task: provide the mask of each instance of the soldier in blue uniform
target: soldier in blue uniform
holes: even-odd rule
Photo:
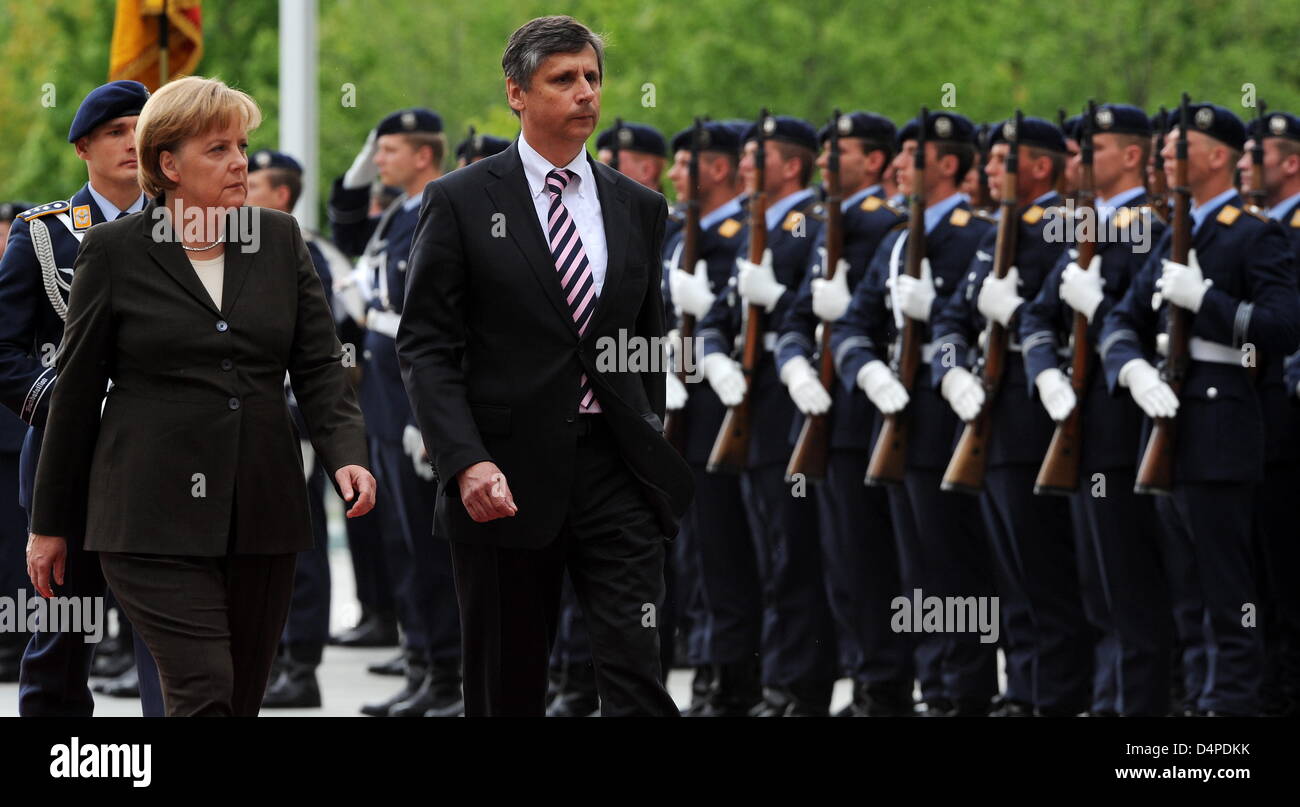
[[[348,296],[364,300],[366,329],[363,356],[366,362],[358,397],[366,418],[374,467],[387,506],[381,512],[389,572],[394,578],[406,664],[406,686],[388,701],[364,706],[362,712],[376,716],[456,715],[462,710],[459,619],[448,545],[432,537],[436,483],[427,452],[413,418],[398,367],[394,338],[402,309],[408,257],[424,185],[438,177],[446,145],[440,117],[430,109],[414,108],[390,113],[372,131],[349,171],[332,185],[329,209],[335,242],[344,253],[362,255]],[[378,173],[386,184],[400,186],[405,192],[379,217],[367,216],[370,184]]]
[[[681,384],[672,373],[668,379],[667,407],[683,420],[685,458],[692,468],[696,493],[675,541],[681,587],[682,601],[689,617],[688,662],[697,667],[689,716],[744,716],[761,700],[758,661],[762,609],[757,560],[746,521],[739,479],[734,475],[706,473],[706,464],[726,410],[709,384]],[[665,309],[673,319],[668,328],[676,329],[679,315],[705,316],[718,296],[725,295],[742,243],[744,210],[738,171],[741,133],[721,122],[704,123],[699,153],[700,231],[696,267],[682,266],[684,232],[680,225],[664,242]],[[671,140],[674,162],[668,174],[679,200],[690,198],[689,163],[693,128],[677,133]]]
[[[1258,713],[1264,661],[1263,638],[1257,620],[1259,586],[1252,542],[1252,524],[1257,486],[1263,479],[1266,459],[1264,418],[1257,388],[1247,369],[1253,355],[1289,355],[1300,341],[1300,294],[1297,290],[1296,258],[1280,223],[1249,209],[1233,186],[1233,169],[1245,145],[1245,127],[1232,112],[1212,104],[1193,104],[1188,139],[1188,174],[1192,200],[1192,250],[1185,265],[1169,260],[1171,230],[1167,230],[1121,302],[1107,314],[1100,337],[1107,382],[1113,393],[1124,387],[1148,417],[1177,417],[1173,495],[1161,501],[1159,512],[1167,530],[1181,540],[1170,545],[1189,554],[1199,590],[1210,663],[1195,705],[1207,715],[1252,715]],[[1190,361],[1177,396],[1152,364],[1170,303],[1191,313]],[[1164,142],[1166,173],[1174,170],[1177,123]]]
[[[1091,125],[1096,193],[1095,257],[1087,268],[1079,266],[1075,249],[1062,256],[1036,296],[1021,312],[1020,333],[1027,372],[1049,417],[1059,422],[1081,405],[1082,428],[1079,489],[1070,499],[1074,517],[1076,550],[1085,615],[1096,631],[1091,715],[1164,716],[1169,710],[1169,664],[1172,645],[1171,605],[1161,558],[1160,527],[1151,498],[1133,493],[1142,413],[1130,398],[1110,396],[1104,372],[1094,367],[1087,381],[1087,392],[1079,402],[1062,367],[1061,348],[1069,345],[1075,313],[1087,317],[1089,346],[1095,353],[1105,316],[1123,297],[1165,226],[1152,212],[1143,182],[1151,141],[1151,124],[1143,110],[1127,105],[1105,104],[1098,107]]]
[[[1265,418],[1266,438],[1266,465],[1264,479],[1257,492],[1256,525],[1263,558],[1266,609],[1265,630],[1266,667],[1262,711],[1269,716],[1294,716],[1300,713],[1300,565],[1300,551],[1294,538],[1294,518],[1290,510],[1291,494],[1300,487],[1300,404],[1295,374],[1300,371],[1300,352],[1285,357],[1276,354],[1259,357],[1258,387]],[[1237,165],[1253,187],[1263,188],[1268,216],[1282,224],[1295,255],[1300,261],[1300,118],[1288,113],[1275,111],[1264,117],[1262,135],[1258,118],[1253,120],[1247,150],[1258,141],[1264,145],[1263,177],[1255,177],[1250,155],[1245,153]]]
[[[50,397],[57,374],[53,360],[62,339],[72,268],[82,236],[93,225],[142,210],[146,200],[137,183],[134,138],[135,121],[149,94],[139,82],[115,81],[92,90],[78,107],[67,137],[88,167],[89,182],[70,199],[37,206],[18,215],[11,227],[4,257],[0,259],[0,399],[29,426],[21,452],[19,478],[20,503],[30,516],[34,478]],[[22,656],[18,711],[25,716],[91,716],[94,702],[87,684],[94,647],[80,633],[38,632],[32,635]],[[106,589],[96,554],[83,552],[77,540],[38,550],[66,554],[63,584],[55,586],[58,596],[104,596]],[[162,715],[161,691],[152,659],[142,641],[134,642],[145,716]]]
[[[980,501],[993,548],[1008,680],[1002,713],[1072,716],[1088,709],[1092,663],[1089,630],[1081,605],[1068,502],[1060,497],[1034,496],[1034,482],[1052,435],[1054,424],[1034,398],[1018,340],[1019,317],[1026,300],[1034,299],[1068,242],[1048,237],[1046,227],[1062,199],[1054,188],[1065,165],[1066,149],[1061,129],[1040,118],[1025,118],[1019,135],[1018,236],[1013,263],[1004,279],[991,277],[997,232],[988,231],[960,285],[931,323],[940,346],[931,363],[934,381],[959,418],[969,421],[985,403],[982,383],[970,370],[968,349],[992,319],[1008,328],[1010,354],[996,399],[991,402],[991,433],[985,485]],[[1000,189],[1012,122],[1007,121],[995,130],[986,171],[991,189]]]
[[[855,383],[835,384],[826,396],[816,371],[818,326],[831,328],[844,313],[883,237],[906,217],[886,200],[879,178],[895,151],[896,128],[888,119],[865,111],[841,116],[818,131],[822,150],[817,165],[826,171],[832,125],[837,128],[843,223],[843,253],[832,279],[827,281],[825,227],[818,231],[813,260],[785,319],[775,352],[778,371],[802,417],[825,414],[829,405],[830,449],[825,480],[815,488],[828,602],[835,621],[841,671],[854,681],[853,699],[842,716],[898,716],[912,712],[913,671],[910,642],[890,628],[891,601],[902,593],[888,494],[884,488],[862,488],[878,413]]]
[[[982,239],[992,229],[990,220],[973,212],[968,200],[957,188],[976,160],[973,125],[965,116],[935,111],[926,120],[925,186],[914,190],[925,197],[926,258],[920,280],[902,274],[908,231],[900,224],[883,238],[843,317],[833,326],[832,340],[840,386],[862,391],[877,410],[891,415],[909,406],[912,426],[902,487],[890,487],[890,500],[904,590],[920,589],[928,595],[991,596],[993,589],[991,559],[976,500],[966,495],[942,492],[939,483],[961,425],[923,373],[909,396],[888,364],[905,315],[921,324],[924,359],[936,350],[931,314],[942,309],[966,272]],[[997,686],[994,646],[979,642],[977,634],[925,635],[915,637],[917,668],[924,716],[986,715]],[[898,134],[899,155],[895,160],[900,186],[912,191],[919,124],[913,119]]]
[[[774,351],[781,327],[816,253],[812,250],[823,221],[814,214],[813,190],[808,187],[817,154],[817,131],[804,120],[780,116],[753,125],[746,134],[740,172],[749,184],[754,179],[757,126],[768,124],[765,171],[767,249],[760,264],[737,258],[734,290],[718,296],[699,326],[700,369],[724,405],[733,406],[749,394],[754,418],[748,466],[740,476],[749,524],[756,545],[763,589],[764,615],[761,649],[764,703],[755,713],[764,716],[826,715],[836,674],[834,634],[825,594],[815,504],[805,491],[785,484],[784,471],[793,447],[792,431],[797,411],[777,371]],[[765,311],[760,359],[748,384],[732,354],[743,337],[742,313],[751,304]],[[829,406],[829,392],[820,390]]]
[[[505,150],[511,142],[506,139],[483,133],[476,133],[467,137],[458,144],[455,150],[457,168],[461,168],[472,163]]]
[[[24,548],[27,534],[27,518],[18,498],[20,453],[28,426],[7,410],[0,410],[0,591],[16,593],[20,589],[28,588]],[[19,677],[20,659],[28,637],[19,631],[0,634],[0,683],[17,682]],[[0,202],[0,259],[2,259],[11,225],[19,213],[33,206],[22,202]]]

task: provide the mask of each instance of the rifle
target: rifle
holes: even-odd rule
[[[1191,192],[1188,183],[1188,155],[1187,134],[1190,123],[1189,96],[1184,92],[1181,102],[1179,132],[1176,148],[1174,217],[1172,227],[1170,261],[1187,264],[1191,238]],[[1135,493],[1166,495],[1172,493],[1175,428],[1175,418],[1156,418],[1136,476]],[[1161,376],[1178,395],[1190,361],[1189,344],[1191,328],[1191,311],[1167,303],[1168,354],[1161,366]]]
[[[1168,191],[1167,181],[1164,170],[1164,159],[1162,153],[1165,134],[1168,127],[1168,112],[1162,105],[1157,118],[1157,130],[1153,137],[1153,169],[1150,193],[1152,197],[1152,207],[1162,221],[1169,221]]]
[[[985,167],[989,149],[989,142],[991,131],[991,127],[985,126],[977,134],[977,157],[979,180],[979,186],[971,202],[972,207],[981,211],[990,211],[994,206],[988,186],[988,179]]]
[[[765,313],[762,306],[749,303],[744,310],[743,319],[744,338],[741,364],[747,384],[746,394],[740,403],[728,409],[711,452],[706,468],[709,472],[736,473],[742,472],[747,465],[752,422],[752,391],[761,351]],[[765,108],[761,110],[755,140],[755,186],[749,200],[749,228],[748,259],[753,263],[761,263],[767,245],[765,175],[766,138],[775,128],[775,123]]]
[[[1088,318],[1077,310],[1072,317],[1070,380],[1077,404],[1065,420],[1057,424],[1035,483],[1034,494],[1056,494],[1069,495],[1078,489],[1080,469],[1082,426],[1081,411],[1090,378],[1092,352],[1088,337]],[[1085,211],[1084,220],[1091,220],[1095,226],[1100,226],[1096,213],[1096,196],[1093,166],[1093,126],[1097,106],[1090,99],[1087,109],[1087,116],[1080,128],[1081,173],[1078,197],[1080,209]],[[1086,269],[1096,254],[1096,232],[1090,237],[1078,240],[1077,265]]]
[[[827,218],[825,234],[826,260],[826,281],[834,278],[843,250],[842,192],[839,169],[840,155],[839,132],[841,114],[839,109],[835,109],[829,127],[827,170],[825,174],[826,197],[824,202]],[[785,473],[786,482],[792,482],[800,473],[805,478],[819,481],[825,479],[830,445],[830,423],[828,414],[806,416]],[[832,391],[835,380],[834,356],[831,346],[831,322],[823,322],[821,326],[820,343],[819,380],[828,391]]]
[[[910,407],[885,416],[870,459],[865,480],[868,485],[895,484],[903,481],[905,462],[911,427]],[[920,111],[913,175],[909,198],[910,203],[904,272],[914,278],[921,278],[921,265],[926,253],[925,212],[925,155],[928,108],[922,107]],[[915,386],[915,380],[921,364],[921,346],[924,324],[905,316],[894,360],[894,369],[910,397]]]
[[[468,129],[464,154],[466,165],[472,164],[477,150],[475,140],[476,130],[474,126],[470,125]]]
[[[1063,170],[1057,178],[1056,187],[1056,192],[1064,198],[1068,198],[1067,189],[1067,180],[1066,171]],[[1066,124],[1067,122],[1067,113],[1065,107],[1058,107],[1058,127],[1066,138],[1070,139]]]
[[[689,195],[686,200],[685,221],[679,268],[694,275],[699,253],[700,213],[699,151],[708,144],[703,141],[707,136],[700,118],[696,116],[690,142],[690,156],[688,164]],[[679,321],[680,346],[674,368],[675,375],[684,385],[686,381],[686,361],[685,352],[692,343],[696,324],[696,316],[683,312]],[[666,415],[665,436],[680,453],[685,453],[684,419],[681,412],[668,411]]]
[[[609,166],[616,171],[620,171],[620,151],[623,129],[623,125],[621,117],[615,119],[615,126],[611,146],[611,157]]]
[[[1252,163],[1252,187],[1249,195],[1255,208],[1262,211],[1267,207],[1267,193],[1264,187],[1264,172],[1263,167],[1264,155],[1263,140],[1266,132],[1265,119],[1267,105],[1260,99],[1257,108],[1256,130],[1251,151]]]
[[[991,411],[999,389],[1008,350],[1008,335],[1005,327],[991,319],[984,332],[985,344],[980,376],[985,392],[985,399],[980,411],[973,420],[967,423],[942,480],[941,490],[977,493],[983,489],[991,429]],[[1001,210],[998,226],[992,277],[1003,278],[1015,261],[1019,219],[1017,190],[1019,133],[1023,122],[1022,111],[1017,110],[1014,117],[1014,129],[1007,138],[1009,146],[999,203]]]

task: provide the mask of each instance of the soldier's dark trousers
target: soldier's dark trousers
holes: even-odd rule
[[[902,485],[890,485],[885,488],[889,503],[891,520],[899,563],[900,584],[904,592],[911,592],[918,588],[924,590],[926,562],[906,486]],[[932,702],[946,697],[942,665],[949,638],[942,634],[921,632],[909,635],[920,701]],[[996,670],[989,676],[995,687]]]
[[[762,595],[755,546],[749,530],[738,476],[707,473],[702,466],[692,465],[696,494],[684,518],[682,528],[690,536],[684,548],[695,555],[699,571],[701,598],[705,612],[701,630],[704,644],[703,655],[711,664],[724,665],[752,661],[758,657],[762,627]]]

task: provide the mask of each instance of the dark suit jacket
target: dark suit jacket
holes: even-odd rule
[[[156,202],[140,213],[88,231],[76,261],[67,322],[36,483],[32,531],[75,539],[83,535],[88,550],[204,556],[224,555],[233,529],[235,553],[289,553],[311,548],[312,542],[300,453],[282,386],[287,370],[318,458],[331,475],[341,466],[368,464],[363,421],[341,362],[342,351],[322,288],[295,219],[285,214],[257,208],[240,208],[257,224],[258,249],[243,253],[233,212],[228,222],[222,307],[217,310],[178,242],[154,239]],[[113,384],[100,417],[107,381]]]
[[[664,336],[660,254],[667,209],[663,197],[592,161],[608,244],[608,269],[603,289],[585,335],[579,339],[531,199],[516,141],[507,150],[438,179],[427,186],[408,268],[405,307],[396,340],[404,381],[439,478],[435,531],[449,540],[524,547],[543,547],[558,535],[574,483],[579,379],[586,372],[624,459],[641,484],[666,536],[672,537],[693,493],[689,468],[663,437],[665,373],[597,369],[597,354],[609,339]],[[492,461],[502,469],[519,509],[517,515],[478,525],[464,510],[455,476],[479,461]]]

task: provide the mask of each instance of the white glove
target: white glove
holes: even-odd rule
[[[1073,261],[1069,263],[1062,275],[1059,290],[1060,298],[1077,312],[1082,313],[1090,323],[1104,296],[1101,274],[1101,255],[1094,255],[1087,269],[1083,269],[1078,263]]]
[[[1120,385],[1127,387],[1136,403],[1151,418],[1172,417],[1178,409],[1179,400],[1168,384],[1161,379],[1158,370],[1144,359],[1132,359],[1121,368],[1118,378]]]
[[[811,280],[812,302],[812,309],[818,318],[825,322],[834,322],[843,316],[851,301],[851,294],[848,288],[849,264],[844,258],[838,259],[834,277],[827,280],[827,255],[824,247],[819,247],[822,268],[821,276]]]
[[[786,385],[790,395],[799,411],[805,415],[820,415],[829,410],[832,400],[829,394],[823,386],[816,372],[805,357],[795,356],[783,365],[780,372],[780,379]]]
[[[894,288],[896,301],[903,313],[911,319],[925,322],[930,319],[933,302],[936,296],[929,258],[922,258],[921,277],[917,279],[903,273],[897,276]]]
[[[1193,312],[1198,312],[1207,289],[1201,268],[1194,249],[1189,251],[1188,264],[1184,265],[1167,259],[1163,260],[1163,270],[1162,275],[1155,284],[1165,299],[1173,304]]]
[[[434,479],[434,473],[429,464],[429,460],[422,437],[417,427],[409,423],[404,429],[402,437],[403,451],[411,457],[416,474],[425,481]]]
[[[671,297],[681,312],[696,317],[702,317],[708,312],[716,297],[711,290],[706,260],[698,260],[693,274],[676,267],[671,268],[669,280]]]
[[[669,411],[676,411],[680,410],[685,406],[688,396],[687,391],[685,386],[675,373],[669,372],[667,375],[666,398],[666,409]]]
[[[768,313],[772,311],[786,290],[785,286],[776,280],[773,267],[771,249],[766,249],[763,254],[762,264],[755,264],[743,258],[737,258],[736,263],[738,270],[738,291],[748,304],[763,306]]]
[[[720,353],[711,353],[702,358],[699,363],[700,369],[724,405],[730,407],[739,404],[744,398],[747,386],[743,371],[739,363]]]
[[[1050,368],[1041,372],[1035,380],[1040,401],[1053,421],[1061,422],[1065,420],[1077,404],[1077,398],[1066,375],[1058,368]]]
[[[378,168],[374,161],[377,151],[377,129],[372,129],[369,133],[364,145],[355,158],[351,166],[344,175],[342,182],[344,188],[353,189],[368,188],[378,175]]]
[[[1009,323],[1018,308],[1025,301],[1018,293],[1019,279],[1018,268],[1013,266],[1002,279],[997,278],[991,273],[984,278],[977,302],[978,310],[987,318],[1005,326]]]
[[[862,367],[858,372],[856,383],[865,393],[871,402],[884,414],[893,414],[903,409],[910,399],[906,389],[898,380],[890,369],[881,360],[873,360]]]
[[[961,420],[970,422],[978,415],[985,399],[983,385],[976,376],[964,368],[954,367],[945,374],[941,383],[941,393]]]

